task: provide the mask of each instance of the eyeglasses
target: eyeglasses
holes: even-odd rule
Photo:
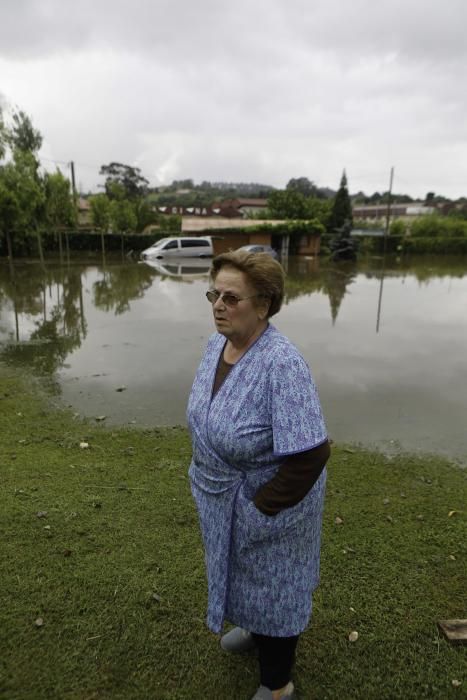
[[[245,297],[239,297],[231,293],[221,293],[216,290],[210,290],[206,292],[206,297],[208,301],[212,304],[216,303],[220,298],[226,306],[233,307],[237,306],[239,302],[245,300],[256,297],[261,296],[257,294]]]

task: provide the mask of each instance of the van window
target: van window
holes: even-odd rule
[[[183,239],[182,238],[181,243],[182,248],[201,247],[209,246],[209,242],[205,240],[199,239]]]
[[[177,240],[173,240],[171,241],[170,241],[165,245],[163,249],[165,250],[174,249],[178,248],[178,242]]]

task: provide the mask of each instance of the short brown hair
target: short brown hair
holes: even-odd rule
[[[236,250],[221,254],[213,259],[210,275],[213,282],[221,269],[226,266],[232,267],[244,273],[259,296],[269,299],[270,303],[268,314],[268,318],[277,313],[281,308],[284,296],[284,289],[285,273],[281,265],[267,253],[253,253],[242,250]]]

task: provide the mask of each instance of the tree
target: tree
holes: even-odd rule
[[[6,237],[8,256],[11,264],[13,254],[12,245],[12,231],[14,227],[19,209],[19,204],[15,192],[11,189],[3,171],[0,176],[0,234]]]
[[[109,231],[110,221],[110,201],[106,194],[99,194],[94,196],[90,197],[91,217],[92,222],[95,228],[100,232],[103,260],[105,260],[105,247],[104,234]]]
[[[30,118],[23,111],[12,113],[11,124],[6,126],[0,113],[0,157],[5,157],[8,148],[10,155],[10,160],[4,165],[0,167],[0,232],[5,236],[12,273],[13,273],[13,239],[23,237],[33,228],[37,234],[42,261],[42,250],[39,229],[39,220],[43,214],[44,200],[43,182],[39,174],[39,163],[37,157],[37,153],[42,143],[42,136],[33,126]]]
[[[172,186],[176,189],[193,189],[194,187],[194,183],[192,179],[183,179],[181,180],[175,180],[172,182]]]
[[[299,177],[290,179],[286,186],[286,190],[292,190],[298,192],[302,194],[306,197],[313,196],[319,196],[319,190],[313,182],[306,177]]]
[[[29,116],[21,110],[12,114],[12,125],[9,130],[8,135],[8,141],[12,150],[18,149],[24,152],[37,153],[40,149],[43,141],[42,136],[39,131],[35,129]]]
[[[146,199],[142,199],[137,202],[135,209],[136,214],[137,218],[136,231],[141,232],[150,224],[159,224],[159,217],[155,208]]]
[[[316,219],[327,229],[332,207],[332,199],[323,199],[315,197],[309,197],[307,201],[308,218],[312,219]]]
[[[124,186],[122,183],[115,181],[111,181],[106,188],[106,193],[110,201],[120,201],[125,199],[127,194]]]
[[[110,222],[113,231],[121,234],[130,232],[134,232],[137,224],[137,218],[134,205],[128,200],[115,200],[110,202]]]
[[[5,154],[6,150],[6,128],[4,123],[2,110],[0,105],[0,160],[2,160]]]
[[[45,205],[47,222],[54,228],[72,226],[75,224],[75,213],[70,182],[59,169],[54,173],[47,173],[45,176],[45,194],[46,198]]]
[[[108,231],[110,223],[110,205],[109,198],[104,194],[93,195],[89,200],[91,209],[90,209],[92,224],[99,231],[105,233]]]
[[[397,219],[393,221],[392,220],[389,231],[390,235],[395,236],[399,236],[401,237],[405,235],[407,230],[407,223],[400,219]]]
[[[56,173],[47,173],[44,180],[45,186],[45,214],[47,223],[58,237],[59,243],[60,259],[62,259],[62,229],[73,225],[76,220],[76,212],[75,208],[69,180],[57,169]]]
[[[43,184],[37,174],[37,161],[34,155],[27,151],[23,151],[16,149],[12,160],[2,167],[0,173],[0,231],[6,238],[9,259],[13,261],[13,239],[23,238],[33,228],[38,236],[38,226],[45,200]]]
[[[268,210],[273,218],[286,219],[304,219],[308,218],[307,198],[301,193],[292,189],[287,190],[279,190],[272,193],[268,199]]]
[[[329,219],[332,204],[332,200],[322,199],[312,196],[305,197],[303,194],[293,189],[279,190],[272,193],[268,200],[268,213],[272,218],[289,219],[295,219],[307,220],[316,219],[326,227]]]
[[[137,224],[137,217],[134,204],[127,200],[115,200],[110,202],[110,219],[111,227],[114,233],[120,233],[121,239],[121,246],[122,258],[124,253],[124,233],[134,232]]]
[[[106,176],[105,185],[105,191],[110,200],[115,198],[115,189],[111,189],[115,183],[119,184],[124,190],[124,196],[128,199],[135,199],[146,194],[147,188],[149,181],[141,175],[141,169],[116,162],[113,162],[107,165],[102,165],[100,169],[100,174]]]
[[[331,231],[339,230],[347,223],[351,225],[353,219],[351,202],[347,186],[347,177],[344,169],[340,183],[340,187],[334,199],[331,212],[328,223],[328,230]]]

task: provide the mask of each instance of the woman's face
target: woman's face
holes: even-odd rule
[[[240,342],[248,340],[264,323],[267,317],[268,303],[260,298],[254,296],[256,291],[244,273],[233,267],[224,266],[219,271],[211,287],[221,294],[226,293],[232,294],[241,299],[235,306],[227,305],[220,297],[212,306],[214,319],[217,331],[233,342]],[[243,297],[254,297],[247,299]]]

